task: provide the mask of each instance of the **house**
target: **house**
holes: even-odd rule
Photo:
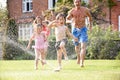
[[[29,36],[31,35],[33,30],[31,29],[33,29],[32,25],[33,17],[40,15],[41,15],[41,12],[45,10],[50,9],[54,7],[56,2],[58,1],[56,0],[7,0],[7,8],[9,13],[9,17],[12,18],[14,18],[16,21],[18,25],[19,29],[18,34],[19,32],[19,40],[27,40],[31,37]],[[120,31],[120,0],[113,0],[116,4],[116,6],[113,6],[111,10],[110,11],[108,7],[107,7],[102,10],[106,13],[105,19],[107,19],[105,20],[111,22],[107,24],[103,24],[106,25],[112,24],[113,25],[113,29],[116,30]],[[92,4],[92,1],[94,0],[81,0],[88,4]]]
[[[113,1],[116,4],[111,8],[108,7],[108,4],[105,4],[105,6],[103,7],[102,11],[104,13],[105,16],[104,16],[104,20],[107,21],[106,23],[102,23],[102,25],[100,25],[106,27],[110,25],[112,25],[112,29],[116,31],[120,31],[120,0],[110,0]],[[93,0],[89,0],[89,4],[91,5],[93,3]],[[108,0],[103,0],[103,1],[107,1],[108,2]],[[101,4],[104,4],[104,3],[101,2]],[[87,0],[88,1],[88,0]],[[107,23],[108,22],[108,23]]]
[[[24,41],[29,39],[31,34],[32,34],[33,28],[32,24],[33,20],[33,17],[39,16],[43,13],[40,13],[45,10],[50,9],[54,7],[57,0],[7,0],[7,5],[8,13],[10,18],[14,18],[16,21],[18,25],[19,29],[18,34],[19,32],[19,40],[23,40]]]
[[[111,21],[110,19],[111,23],[112,25],[113,23],[113,29],[116,30],[120,31],[120,0],[113,0],[116,4],[116,6],[113,6],[111,10],[111,16],[110,14],[111,17]]]

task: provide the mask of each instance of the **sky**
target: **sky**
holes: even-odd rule
[[[6,7],[6,0],[0,0],[0,7]]]

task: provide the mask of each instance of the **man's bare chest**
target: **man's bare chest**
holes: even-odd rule
[[[84,10],[82,11],[83,10],[79,11],[77,11],[77,10],[73,12],[73,17],[76,18],[85,18],[86,16],[86,14]]]

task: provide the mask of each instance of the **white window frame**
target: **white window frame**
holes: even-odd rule
[[[33,10],[33,0],[22,0],[22,9],[23,13],[26,12],[32,12]],[[27,10],[27,4],[29,4],[29,10]]]
[[[22,41],[26,41],[30,39],[30,35],[31,36],[33,32],[33,28],[32,23],[29,23],[25,24],[19,24],[19,27],[18,36],[19,34],[18,39]]]
[[[120,14],[118,17],[118,29],[120,32]]]
[[[53,0],[48,0],[48,9],[53,9],[54,8],[53,3],[54,5]],[[55,0],[56,3],[58,0]]]

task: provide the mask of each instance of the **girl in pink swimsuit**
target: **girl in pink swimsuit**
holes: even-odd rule
[[[48,38],[48,37],[50,34],[50,32],[45,21],[44,22],[41,16],[37,16],[35,20],[33,22],[33,28],[35,32],[37,26],[35,25],[40,24],[41,24],[41,25],[43,29],[42,30],[45,34],[47,38]],[[45,54],[44,58],[46,58],[48,48],[49,44],[47,39],[45,42],[45,43],[44,47],[45,45],[44,50]]]
[[[45,44],[46,40],[46,36],[44,32],[41,30],[43,30],[43,26],[42,28],[41,24],[37,24],[36,27],[36,29],[30,39],[28,44],[27,49],[29,49],[32,41],[34,38],[35,42],[35,45],[31,47],[33,47],[35,51],[35,68],[37,71],[38,67],[38,60],[40,60],[43,67],[44,64],[46,64],[45,55],[45,49],[43,49],[47,46]]]

